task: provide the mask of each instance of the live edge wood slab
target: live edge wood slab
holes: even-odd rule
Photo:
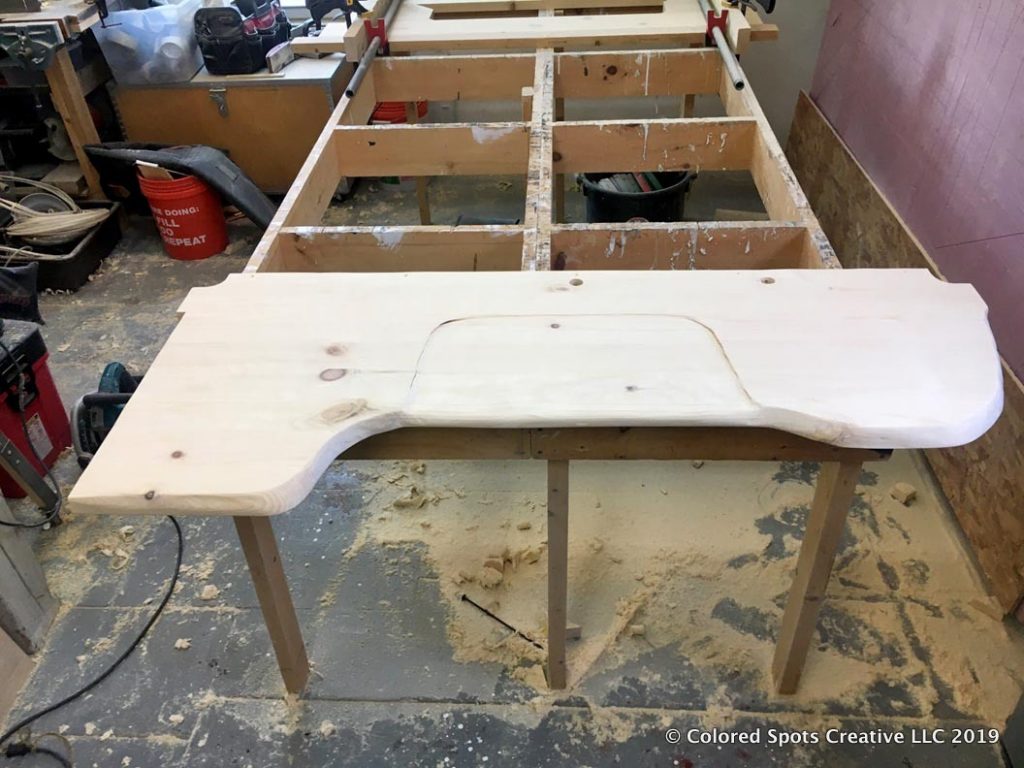
[[[764,271],[334,274],[241,274],[213,287],[193,289],[181,307],[182,319],[69,499],[79,511],[275,515],[302,502],[330,462],[366,437],[404,427],[485,428],[588,427],[769,427],[841,447],[884,449],[947,446],[971,442],[993,423],[1002,405],[1001,370],[982,301],[971,286],[942,283],[924,270],[790,270]]]
[[[234,516],[287,687],[296,692],[304,687],[309,668],[268,517],[291,509],[303,500],[331,461],[344,457],[541,458],[549,463],[549,571],[549,683],[564,688],[565,545],[570,460],[621,458],[795,458],[824,461],[773,665],[779,691],[795,691],[861,462],[885,457],[888,449],[961,445],[978,437],[997,419],[1002,405],[1001,369],[982,301],[971,286],[942,283],[924,270],[748,270],[346,274],[250,273],[233,276],[219,286],[193,289],[181,307],[182,319],[69,499],[76,512],[117,514],[162,513]]]

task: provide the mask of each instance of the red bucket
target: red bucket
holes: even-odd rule
[[[189,176],[169,180],[149,179],[140,176],[138,180],[142,191],[146,197],[163,241],[166,252],[173,258],[183,260],[194,260],[203,259],[221,252],[228,246],[228,236],[220,199],[217,193],[197,177]]]
[[[371,122],[375,124],[401,124],[407,122],[406,104],[403,102],[379,102],[372,114]],[[428,105],[426,101],[421,101],[416,103],[416,110],[418,118],[423,118],[427,113],[428,109]]]

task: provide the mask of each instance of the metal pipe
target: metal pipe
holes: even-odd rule
[[[721,55],[730,78],[736,90],[743,90],[745,86],[745,80],[737,58],[720,28],[716,27],[712,30],[712,37]],[[710,13],[715,12],[707,0],[698,0],[700,8],[706,19]]]
[[[379,49],[381,41],[381,37],[375,37],[370,43],[360,60],[358,66],[350,80],[345,92],[345,97],[352,98],[366,75]]]
[[[733,52],[721,29],[716,27],[712,31],[713,38],[722,56],[726,70],[736,90],[743,90],[745,86],[745,80],[737,58]]]
[[[392,0],[384,15],[385,27],[390,28],[394,17],[399,9],[402,0]]]

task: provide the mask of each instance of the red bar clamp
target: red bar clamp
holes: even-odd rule
[[[721,30],[723,35],[727,35],[728,29],[727,23],[728,19],[728,11],[724,10],[717,12],[713,9],[707,10],[707,19],[706,42],[709,46],[713,44],[713,30],[717,28]]]
[[[375,20],[364,20],[364,24],[367,34],[367,43],[371,42],[375,38],[380,38],[380,46],[379,51],[380,55],[388,55],[388,42],[386,26],[384,18],[380,18]]]

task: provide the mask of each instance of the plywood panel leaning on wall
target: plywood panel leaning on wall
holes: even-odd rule
[[[927,450],[926,455],[1004,611],[1018,611],[1018,618],[1024,618],[1020,609],[1024,588],[1024,386],[1003,361],[1005,411],[992,429],[979,439],[963,447]],[[940,274],[928,255],[807,94],[800,96],[786,154],[842,264],[846,267],[923,267]]]

